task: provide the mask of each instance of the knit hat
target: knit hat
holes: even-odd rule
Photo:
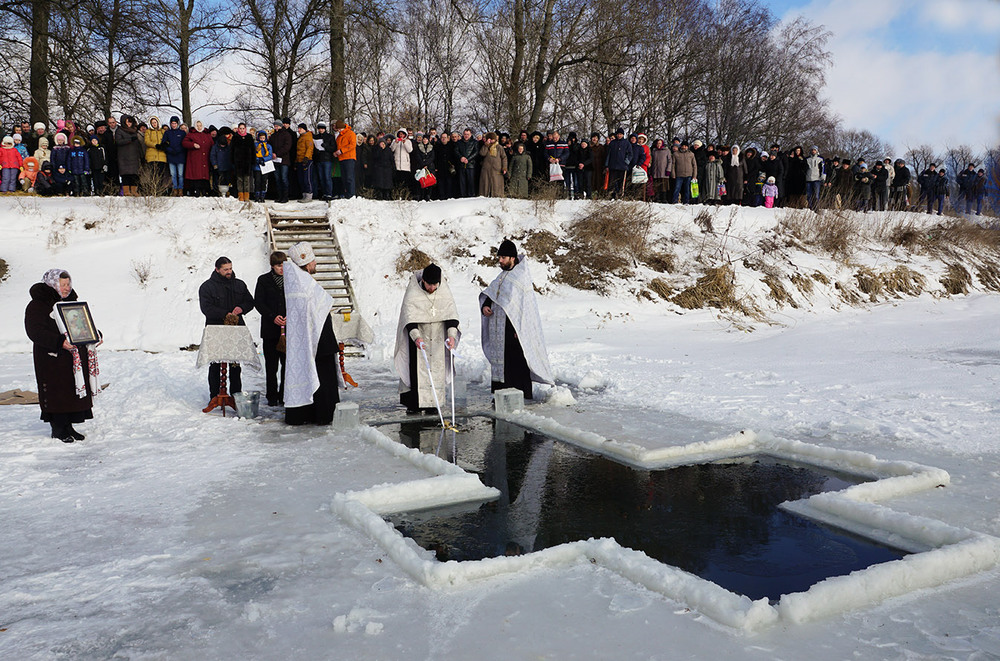
[[[695,148],[699,148],[703,145],[702,141],[696,139],[696,140],[692,142],[692,146]]]
[[[266,131],[262,129],[263,130],[259,130],[255,133],[258,138],[262,136],[266,137],[267,135]]]
[[[292,262],[299,266],[305,266],[316,259],[312,246],[309,242],[303,241],[291,246],[288,250],[288,255]]]
[[[766,151],[762,151],[761,153],[761,157],[762,159],[766,159],[769,158],[769,153]]]
[[[285,117],[283,118],[282,119],[282,124],[291,124],[292,122],[291,118],[289,117]]]
[[[14,133],[12,137],[15,143],[19,143],[22,142],[22,137],[20,133]]]
[[[767,183],[770,184],[774,184],[775,182],[776,181],[774,176],[769,176],[767,179]]]
[[[515,244],[508,239],[504,239],[501,243],[498,249],[498,256],[517,257],[517,250]]]
[[[620,126],[616,128],[615,133],[616,135],[620,134],[624,136],[625,132],[624,128]]]
[[[322,122],[321,122],[317,124],[317,129],[326,129],[327,127],[326,123]],[[304,125],[299,125],[302,126]]]
[[[283,123],[282,123],[281,119],[276,118],[272,120],[272,125],[278,127],[282,126]]]
[[[347,128],[347,124],[344,120],[340,120],[335,123],[335,129],[340,130]]]
[[[299,123],[297,128],[308,131],[308,128],[306,124],[304,123]]]
[[[12,137],[10,136],[4,136],[2,140],[2,144],[7,147],[13,147],[14,145],[14,141]]]
[[[421,275],[421,280],[425,283],[435,285],[441,283],[441,271],[440,267],[432,263],[424,268]]]
[[[65,128],[66,124],[65,120],[61,119],[56,121],[56,126],[57,130],[62,130]]]
[[[93,132],[95,129],[93,125],[88,125],[86,129],[87,131],[88,132]]]
[[[43,136],[44,137],[40,137],[38,143],[40,148],[43,147],[47,147],[49,146],[49,142],[47,138]]]
[[[45,130],[46,126],[43,122],[36,122],[33,127],[34,130]]]

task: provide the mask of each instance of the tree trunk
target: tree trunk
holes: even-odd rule
[[[49,124],[48,97],[48,78],[49,74],[48,57],[48,27],[50,12],[50,0],[32,0],[32,19],[31,52],[29,79],[30,105],[29,110],[29,116],[32,123],[40,121]]]
[[[346,84],[345,61],[345,21],[344,0],[330,0],[330,46],[331,66],[329,116],[331,121],[346,120]]]

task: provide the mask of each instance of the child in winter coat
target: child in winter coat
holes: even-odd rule
[[[20,184],[22,190],[29,193],[34,192],[34,187],[38,172],[38,161],[33,157],[29,156],[28,158],[24,159],[20,176]]]
[[[23,160],[19,151],[15,148],[12,136],[5,136],[2,141],[2,147],[0,147],[0,192],[14,192],[17,187],[17,182]]]
[[[58,195],[67,196],[71,194],[73,189],[73,177],[64,164],[59,164],[52,176],[54,194]]]
[[[261,172],[261,166],[265,163],[273,162],[274,152],[272,147],[267,141],[267,133],[263,130],[258,130],[256,136],[257,140],[256,149],[256,161],[254,169],[254,200],[258,202],[265,202],[267,175]],[[273,171],[273,166],[269,169]]]
[[[27,147],[22,142],[23,139],[21,133],[14,133],[12,137],[13,137],[15,148],[18,150],[22,157],[22,159],[27,158],[29,155]]]
[[[71,192],[74,196],[84,196],[90,194],[90,175],[91,167],[88,149],[84,145],[84,139],[78,136],[73,138],[73,146],[70,151],[67,171],[72,175],[73,184]]]
[[[68,161],[70,149],[67,137],[64,133],[57,133],[54,138],[55,144],[51,152],[50,164],[52,164],[53,172],[57,171],[60,165],[64,165],[68,167]]]
[[[49,139],[43,136],[38,139],[38,147],[32,156],[41,164],[51,160],[51,152],[49,148]]]
[[[97,134],[90,136],[90,145],[88,149],[88,155],[94,194],[101,197],[104,193],[104,182],[107,169],[105,154],[105,149],[101,145]]]
[[[776,180],[774,176],[769,176],[762,188],[762,193],[764,200],[764,206],[767,208],[773,208],[775,201],[778,196],[779,192],[776,184]]]
[[[42,165],[41,171],[38,174],[35,181],[35,192],[40,195],[47,197],[55,194],[55,188],[52,173],[52,168],[50,163],[46,161]]]

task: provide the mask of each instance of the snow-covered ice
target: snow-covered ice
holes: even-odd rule
[[[208,394],[204,375],[186,348],[201,336],[196,292],[218,254],[227,254],[249,285],[266,267],[262,218],[233,202],[180,200],[154,213],[128,201],[26,201],[0,211],[6,234],[0,254],[12,269],[0,286],[0,390],[35,388],[29,349],[21,323],[28,288],[48,267],[67,267],[106,335],[100,356],[105,393],[97,400],[85,441],[68,446],[50,439],[34,407],[0,407],[0,495],[5,520],[0,543],[0,659],[381,658],[498,658],[1000,659],[1000,571],[994,568],[939,585],[925,583],[950,565],[983,561],[985,535],[998,536],[1000,313],[995,295],[925,296],[864,308],[816,304],[780,313],[782,323],[745,333],[708,311],[677,314],[675,307],[630,296],[604,297],[545,282],[545,268],[532,269],[546,290],[540,305],[559,391],[528,411],[644,459],[702,442],[708,455],[745,429],[760,442],[806,446],[899,468],[896,477],[807,500],[808,507],[908,534],[912,524],[942,541],[945,559],[919,553],[906,559],[913,583],[900,590],[898,574],[876,566],[864,588],[882,602],[842,603],[856,591],[829,580],[810,598],[785,598],[776,608],[747,606],[748,618],[778,619],[768,628],[728,626],[712,608],[664,596],[659,586],[677,581],[671,570],[607,542],[583,543],[485,564],[470,578],[440,562],[432,565],[442,580],[417,581],[390,551],[336,510],[360,507],[355,516],[399,506],[399,485],[425,485],[427,498],[449,492],[489,497],[449,464],[390,443],[369,427],[353,432],[286,428],[270,408],[255,422],[200,413]],[[370,357],[347,364],[361,388],[343,395],[360,406],[362,421],[395,417],[395,382],[388,357],[403,281],[392,266],[401,249],[415,245],[442,262],[460,301],[469,407],[487,406],[489,393],[475,331],[477,282],[494,271],[475,263],[524,217],[552,229],[573,212],[569,202],[542,218],[526,203],[472,200],[441,204],[344,203],[331,206],[365,313],[377,335]],[[747,239],[767,228],[767,215],[746,212]],[[457,234],[473,257],[452,257],[444,248]],[[951,480],[943,489],[913,482],[942,476],[917,466],[945,471]],[[152,264],[147,283],[133,276],[138,258]],[[679,210],[663,222],[690,223],[690,212]],[[262,389],[261,377],[247,373],[247,387]],[[514,573],[499,565],[529,562]]]

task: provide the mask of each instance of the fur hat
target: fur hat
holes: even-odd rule
[[[12,137],[8,135],[3,137],[2,142],[3,146],[12,148],[14,145],[14,141]]]
[[[82,137],[78,136],[75,136],[73,140],[73,145],[76,146],[80,146],[84,145],[84,141]]]
[[[55,133],[55,143],[58,145],[63,144],[67,144],[68,139],[65,133]]]
[[[301,241],[291,246],[288,250],[288,255],[292,262],[298,266],[305,266],[316,259],[313,249],[310,243],[305,241]]]
[[[694,148],[699,148],[703,145],[702,141],[696,139],[691,143]]]
[[[347,124],[344,120],[340,120],[335,123],[335,129],[340,130],[347,128]]]
[[[768,184],[775,184],[776,180],[774,176],[769,176],[766,181],[767,181]]]
[[[46,129],[46,125],[42,122],[37,122],[33,125],[33,129],[37,131],[38,130],[44,130]]]

